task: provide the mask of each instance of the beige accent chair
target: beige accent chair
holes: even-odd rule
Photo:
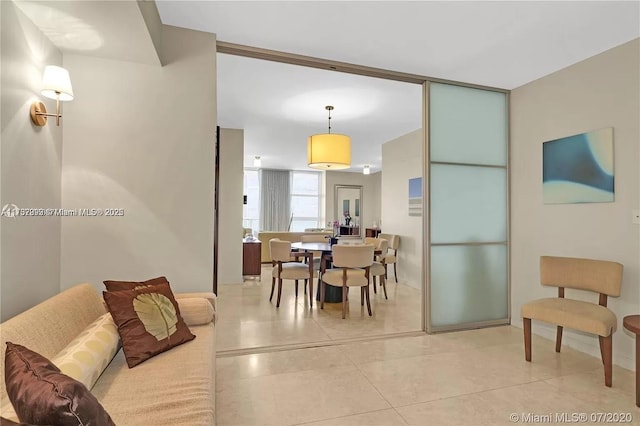
[[[269,244],[273,264],[272,275],[272,285],[270,297],[270,301],[272,300],[275,287],[276,278],[278,281],[278,291],[276,307],[280,306],[283,279],[295,280],[295,296],[298,297],[298,281],[303,279],[305,286],[309,285],[309,299],[310,309],[313,305],[313,279],[317,277],[317,273],[313,268],[313,253],[299,252],[291,252],[291,242],[277,239],[270,239]],[[308,264],[301,263],[296,260],[303,257],[308,259]]]
[[[599,336],[600,349],[605,371],[605,386],[612,387],[612,335],[616,331],[617,323],[616,315],[607,308],[607,296],[619,297],[621,288],[623,265],[617,262],[587,259],[563,257],[541,256],[540,261],[541,285],[558,287],[558,297],[540,299],[524,304],[521,310],[524,326],[525,360],[531,362],[531,320],[534,319],[557,325],[555,352],[560,352],[563,326]],[[564,298],[564,287],[599,293],[599,304]]]
[[[380,250],[381,254],[376,256],[376,261],[372,264],[371,269],[371,274],[373,278],[373,287],[374,293],[377,293],[376,286],[377,277],[380,277],[380,286],[384,292],[385,299],[388,299],[387,295],[386,282],[386,258],[388,251],[388,242],[386,239],[374,238],[376,240],[374,245],[376,250]]]
[[[342,319],[346,318],[346,306],[347,292],[348,288],[356,286],[361,288],[361,305],[364,305],[365,295],[369,316],[372,316],[369,288],[370,280],[370,268],[373,262],[374,249],[374,245],[334,245],[332,249],[332,256],[333,268],[322,272],[321,293],[320,297],[322,310],[324,306],[325,290],[326,284],[336,287],[342,287]]]
[[[386,239],[389,245],[389,249],[393,251],[385,256],[385,271],[387,265],[393,264],[394,270],[394,275],[396,283],[398,282],[397,275],[397,260],[400,238],[398,235],[381,233],[378,236],[379,239]],[[387,278],[386,274],[384,278]]]

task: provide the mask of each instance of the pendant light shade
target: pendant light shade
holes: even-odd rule
[[[331,110],[333,110],[333,106],[328,106],[324,108],[329,111],[329,132],[324,134],[319,134],[313,135],[308,138],[308,166],[315,169],[326,170],[337,170],[350,168],[351,162],[350,137],[345,135],[331,133]]]
[[[312,168],[324,170],[336,170],[349,168],[351,163],[350,146],[350,137],[345,135],[337,134],[319,134],[308,137],[308,165]]]

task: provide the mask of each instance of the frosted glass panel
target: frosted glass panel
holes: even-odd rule
[[[431,168],[431,243],[487,242],[507,241],[507,169],[499,168],[445,165],[433,164]]]
[[[507,115],[506,95],[502,93],[443,84],[431,83],[430,88],[430,151],[431,161],[499,165],[507,165],[507,129],[506,125]]]
[[[502,245],[488,245],[484,246],[437,246],[431,248],[431,323],[433,327],[448,326],[473,322],[506,319],[508,315],[507,266],[507,247]]]

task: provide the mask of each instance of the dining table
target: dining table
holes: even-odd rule
[[[320,302],[320,296],[322,281],[321,270],[328,269],[331,267],[332,244],[321,242],[296,242],[291,244],[292,250],[299,250],[309,252],[320,252],[322,253],[320,261],[320,271],[318,271],[318,282],[316,296],[316,300]],[[342,303],[342,288],[329,285],[325,286],[325,303]],[[376,249],[373,255],[377,255],[381,254],[381,250]]]
[[[323,263],[327,261],[327,257],[332,253],[332,246],[330,243],[316,242],[296,242],[291,244],[292,249],[308,252],[321,252],[322,254],[320,261],[320,269],[322,270]],[[330,286],[326,286],[325,293],[325,303],[342,303],[342,288]],[[318,272],[318,282],[316,296],[316,300],[320,302],[321,276],[321,271]],[[325,268],[331,267],[330,265],[326,265]]]

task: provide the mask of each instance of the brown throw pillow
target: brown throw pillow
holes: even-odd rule
[[[161,283],[152,286],[129,290],[103,292],[104,299],[118,329],[127,363],[130,368],[142,363],[152,357],[195,338],[181,317],[178,305],[168,283]]]
[[[165,283],[169,284],[167,278],[163,276],[151,279],[142,282],[130,281],[125,281],[109,280],[103,281],[107,291],[112,291],[131,290],[138,287],[154,286],[155,285]]]
[[[100,426],[115,425],[110,417],[96,399],[83,384],[61,373],[59,369],[47,359],[23,346],[7,342],[5,357],[5,377],[6,389],[10,400],[21,422],[36,425],[51,425],[72,426],[83,425]]]

